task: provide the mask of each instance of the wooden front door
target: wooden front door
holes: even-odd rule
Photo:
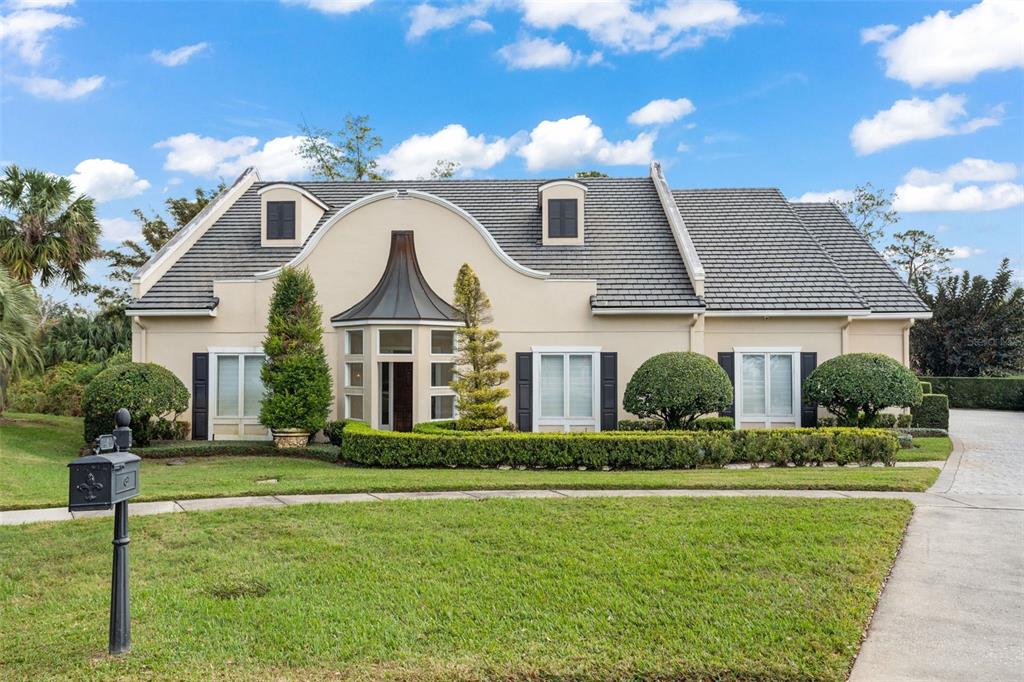
[[[395,431],[411,431],[413,426],[413,364],[405,362],[392,363],[393,381],[393,427]]]

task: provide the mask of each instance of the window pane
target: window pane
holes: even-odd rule
[[[770,359],[770,416],[793,416],[793,356],[786,354],[771,354]]]
[[[763,355],[742,355],[742,389],[743,393],[742,408],[743,415],[761,415],[765,413],[765,360]]]
[[[412,354],[412,331],[407,329],[405,330],[379,330],[379,346],[381,354]]]
[[[217,356],[217,416],[238,416],[239,402],[238,382],[239,378],[239,356]]]
[[[454,409],[455,403],[455,396],[449,395],[442,396],[431,396],[431,419],[437,420],[440,419],[453,419],[455,415]]]
[[[363,387],[363,363],[346,363],[347,372],[346,381],[346,385],[350,387]]]
[[[455,334],[454,330],[432,330],[431,335],[431,352],[434,354],[450,354],[454,353],[454,342]]]
[[[569,359],[569,417],[593,417],[593,386],[592,355],[571,355]]]
[[[347,418],[363,420],[363,395],[346,395],[347,409]]]
[[[347,353],[353,355],[363,355],[363,330],[353,330],[347,332]]]
[[[564,357],[560,355],[542,355],[540,369],[541,417],[564,417]]]
[[[454,378],[454,363],[432,363],[431,368],[431,387],[448,387],[450,383]]]
[[[262,356],[245,356],[244,363],[243,402],[244,416],[255,417],[259,415],[263,392],[263,386],[261,378],[261,370],[264,360]]]

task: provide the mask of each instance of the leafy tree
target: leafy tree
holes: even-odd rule
[[[63,313],[45,326],[40,346],[44,363],[48,367],[64,362],[85,363],[105,362],[115,354],[131,352],[131,326],[128,318],[121,314],[113,314],[108,311],[95,313],[79,308],[69,308],[63,305]]]
[[[709,357],[695,352],[667,352],[649,358],[636,370],[628,383],[624,394],[623,405],[626,410],[642,418],[654,417],[663,420],[666,429],[686,429],[693,428],[695,421],[704,414],[721,411],[731,407],[733,400],[732,383],[723,369]]]
[[[272,430],[299,429],[313,434],[324,428],[332,399],[331,376],[322,341],[322,310],[316,299],[315,285],[309,272],[288,267],[283,269],[275,284],[263,348],[266,359],[261,371],[264,388],[264,394],[260,412],[260,422]]]
[[[335,131],[303,124],[299,127],[304,137],[299,148],[299,153],[306,161],[314,177],[326,180],[385,180],[384,174],[379,169],[374,152],[382,146],[382,138],[375,134],[366,115],[358,116],[346,115],[345,128]]]
[[[870,182],[855,188],[853,200],[835,203],[843,211],[854,225],[870,243],[875,244],[879,239],[883,238],[887,227],[899,222],[899,215],[892,205],[894,193],[888,192],[883,188],[875,188]]]
[[[457,171],[462,165],[460,162],[451,160],[438,160],[431,172],[429,177],[433,180],[443,180],[452,179]]]
[[[888,407],[912,407],[921,404],[922,394],[920,382],[910,370],[891,357],[876,353],[851,353],[832,358],[818,366],[806,379],[803,390],[807,402],[820,404],[836,417],[841,426],[872,426],[878,413]]]
[[[582,170],[575,173],[575,177],[579,179],[590,178],[606,178],[610,175],[597,170]]]
[[[20,282],[31,283],[36,276],[43,287],[58,280],[77,292],[87,281],[84,265],[98,254],[98,241],[101,229],[95,215],[94,200],[84,195],[75,196],[71,180],[38,170],[23,170],[12,164],[6,167],[0,185],[0,236],[0,263],[6,267],[9,274]]]
[[[1024,371],[1024,289],[1013,284],[1009,260],[1004,258],[992,280],[979,275],[972,277],[969,273],[937,279],[932,290],[919,285],[917,292],[932,311],[932,319],[919,321],[911,328],[911,349],[914,366],[921,373],[933,376],[973,376],[1018,374]]]
[[[933,234],[917,229],[911,229],[894,234],[894,242],[885,249],[884,254],[891,263],[906,274],[908,283],[924,285],[934,277],[944,274],[948,269],[947,264],[953,253],[952,249],[940,246]]]
[[[158,425],[152,420],[168,418],[173,421],[188,408],[189,392],[179,378],[167,369],[157,364],[128,362],[120,364],[112,364],[95,376],[84,389],[82,396],[82,411],[84,418],[84,437],[87,442],[93,441],[98,435],[109,432],[114,424],[114,413],[121,408],[127,408],[131,414],[130,426],[133,431],[133,441],[140,446],[148,445]]]
[[[11,381],[26,373],[39,369],[42,365],[36,339],[39,322],[38,311],[38,300],[31,284],[20,282],[10,276],[4,267],[0,265],[0,414],[7,406],[7,390]]]
[[[482,289],[477,275],[468,264],[463,264],[458,273],[454,289],[454,307],[460,312],[465,324],[457,330],[458,343],[455,377],[450,386],[455,392],[459,416],[458,427],[463,430],[487,430],[506,427],[507,423],[506,408],[501,402],[511,394],[502,384],[509,378],[509,372],[500,368],[507,356],[500,352],[502,345],[497,330],[487,326],[492,320],[490,299]]]

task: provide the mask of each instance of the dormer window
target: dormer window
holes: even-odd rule
[[[292,201],[268,201],[266,205],[267,217],[267,232],[266,239],[271,240],[294,240],[296,235],[296,225],[295,221],[296,211],[296,203]]]
[[[585,231],[584,208],[587,186],[581,182],[566,179],[548,182],[540,186],[538,199],[542,218],[542,244],[547,245],[581,245],[585,243]]]
[[[570,238],[574,239],[578,237],[578,199],[548,199],[549,234],[549,238]]]

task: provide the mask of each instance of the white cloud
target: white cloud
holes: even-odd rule
[[[933,172],[918,168],[913,169],[905,175],[903,182],[895,190],[894,208],[904,212],[933,211],[959,211],[974,212],[998,210],[1024,204],[1024,186],[1011,181],[1017,177],[1019,170],[1014,163],[1002,163],[984,159],[966,158],[940,172]],[[964,185],[969,182],[978,183],[991,183],[983,186],[976,184]]]
[[[97,202],[102,202],[135,196],[150,188],[150,183],[146,180],[138,178],[134,169],[129,165],[109,159],[94,158],[80,162],[69,177],[77,192],[89,195]]]
[[[118,243],[128,239],[137,240],[141,238],[141,228],[140,223],[136,220],[118,217],[112,218],[100,218],[99,220],[102,230],[102,239],[107,242]]]
[[[170,171],[180,171],[204,177],[230,177],[238,175],[247,167],[254,166],[268,179],[290,179],[304,177],[307,173],[304,161],[297,152],[302,140],[301,136],[285,136],[269,140],[259,149],[259,139],[249,136],[239,136],[224,140],[188,133],[172,137],[157,143],[153,147],[169,149],[163,167]]]
[[[816,203],[839,202],[847,202],[853,200],[854,194],[853,190],[843,189],[835,189],[830,191],[818,192],[807,192],[796,198],[791,198],[790,201],[800,203]]]
[[[465,127],[459,124],[451,124],[430,135],[413,135],[392,148],[378,159],[380,166],[398,179],[408,179],[428,177],[439,160],[459,162],[461,173],[470,173],[474,170],[486,170],[505,159],[519,141],[515,138],[498,138],[488,143],[483,134],[471,137]]]
[[[877,112],[872,118],[860,120],[852,129],[850,135],[851,142],[856,152],[861,155],[869,154],[910,141],[930,139],[950,135],[971,133],[981,128],[1000,124],[998,108],[990,116],[972,119],[961,123],[957,122],[966,116],[966,97],[962,95],[951,95],[946,93],[933,100],[916,98],[896,101],[889,109]]]
[[[954,246],[949,248],[951,248],[953,252],[950,258],[957,259],[964,259],[983,254],[987,252],[987,249],[967,246]]]
[[[695,111],[695,107],[689,99],[681,98],[673,100],[663,98],[654,100],[629,115],[628,120],[632,124],[641,126],[666,124],[677,120]]]
[[[954,16],[943,10],[910,26],[900,34],[882,42],[879,52],[886,63],[886,75],[916,87],[927,85],[936,86],[957,82],[969,82],[982,72],[1024,67],[1024,3],[1019,0],[984,0]]]
[[[526,160],[527,168],[532,171],[548,168],[563,168],[586,162],[595,162],[606,165],[636,165],[648,163],[653,157],[653,145],[657,133],[651,132],[640,133],[635,139],[612,143],[606,139],[601,128],[593,123],[585,114],[571,117],[552,121],[545,120],[539,123],[529,134],[529,142],[518,149],[518,154]]]
[[[563,0],[556,2],[545,0],[520,0],[524,22],[535,28],[553,31],[569,25],[586,33],[591,40],[619,52],[660,51],[668,52],[700,46],[708,37],[726,37],[734,28],[754,21],[755,17],[745,12],[732,0],[672,0],[643,11],[636,10],[631,0],[610,0],[603,2],[592,2],[585,0]]]
[[[66,29],[76,27],[81,23],[77,18],[40,8],[48,5],[33,5],[29,3],[19,3],[10,8],[14,10],[0,18],[0,40],[5,48],[14,52],[26,63],[34,65],[40,63],[44,55],[49,39],[49,33],[57,29]],[[53,7],[59,7],[64,5],[49,4]]]
[[[886,41],[891,35],[899,30],[899,27],[893,24],[884,24],[862,29],[860,35],[862,44]]]
[[[195,55],[207,49],[209,46],[207,42],[200,42],[195,44],[183,46],[170,51],[153,50],[150,55],[152,59],[163,66],[174,67],[185,64]]]
[[[472,32],[479,33],[486,33],[493,32],[494,28],[492,24],[482,19],[475,19],[468,24],[467,29]]]
[[[38,98],[59,101],[66,101],[81,98],[93,92],[101,87],[106,79],[102,76],[96,76],[81,78],[68,82],[37,76],[29,77],[11,77],[15,82],[19,84],[24,91]]]
[[[340,15],[352,13],[364,8],[372,4],[374,0],[281,0],[282,4],[289,5],[301,6],[327,14],[335,14]]]
[[[473,20],[470,25],[470,30],[485,31],[493,30],[492,26],[487,22],[480,19],[490,8],[493,3],[488,0],[481,0],[460,4],[450,4],[439,7],[428,3],[422,3],[412,8],[409,12],[410,25],[406,34],[407,39],[412,40],[420,38],[433,31],[446,29],[468,20]]]
[[[519,41],[504,46],[496,52],[510,69],[533,69],[571,66],[579,60],[579,56],[572,51],[566,44],[561,42],[557,43],[546,38],[535,38],[523,37]]]
[[[691,147],[687,144],[683,142],[678,142],[676,149],[677,152],[683,153],[691,151]]]

